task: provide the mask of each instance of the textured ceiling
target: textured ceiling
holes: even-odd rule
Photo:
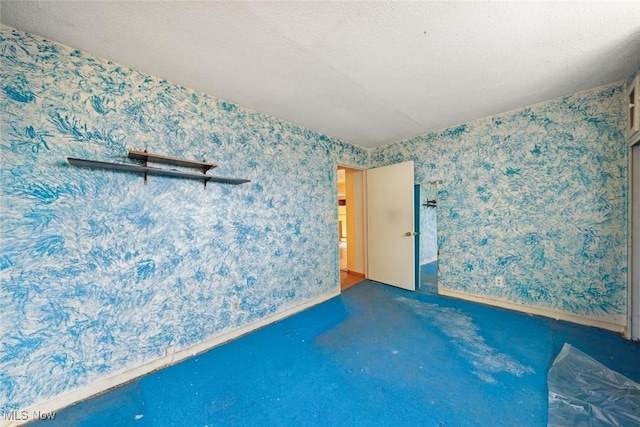
[[[447,2],[137,2],[67,1],[31,2],[1,1],[0,8],[2,23],[88,52],[238,104],[365,147],[373,147],[623,79],[640,65],[640,2],[541,2],[525,3]]]

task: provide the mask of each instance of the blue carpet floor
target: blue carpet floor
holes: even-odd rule
[[[640,381],[640,344],[627,341],[613,333],[418,292],[411,292],[365,281],[331,300],[196,357],[59,412],[55,420],[35,423],[38,427],[69,426],[449,426],[545,426],[547,418],[547,371],[566,341],[607,366],[636,381]]]

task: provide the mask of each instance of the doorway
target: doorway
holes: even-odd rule
[[[418,253],[419,277],[418,290],[432,294],[437,294],[439,277],[438,258],[437,231],[437,187],[438,181],[421,184],[419,187],[418,208],[418,231],[419,245]]]
[[[337,223],[338,251],[342,245],[344,257],[342,266],[346,265],[346,270],[341,270],[341,277],[354,276],[356,283],[365,278],[385,284],[415,291],[417,279],[415,258],[416,226],[414,219],[414,165],[413,160],[401,163],[364,170],[341,166],[337,166],[337,217],[341,217]],[[342,196],[340,179],[343,173],[339,171],[344,169],[344,196]],[[339,215],[341,204],[345,206],[343,216]],[[348,281],[343,283],[342,289],[351,285]],[[341,222],[346,220],[346,235]],[[345,201],[339,202],[342,197]]]
[[[338,229],[338,241],[340,272],[340,282],[342,291],[364,280],[365,276],[365,252],[364,247],[365,243],[364,176],[364,171],[342,166],[338,166],[337,171]]]

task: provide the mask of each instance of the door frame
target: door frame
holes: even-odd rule
[[[628,272],[628,326],[625,334],[627,338],[640,341],[640,263],[635,262],[640,252],[640,215],[640,189],[636,184],[640,183],[640,176],[634,175],[633,170],[634,162],[640,166],[640,141],[635,141],[629,145],[628,202],[628,263],[629,267]],[[638,218],[635,222],[634,215]]]
[[[333,170],[334,176],[334,188],[337,188],[337,172],[339,168],[347,169],[362,172],[362,183],[361,194],[357,194],[362,197],[363,209],[362,224],[364,232],[360,241],[363,254],[363,263],[365,280],[369,277],[368,234],[368,223],[367,176],[366,172],[373,168],[369,167],[354,166],[345,163],[335,162]],[[338,290],[341,290],[340,277],[341,272],[340,267],[340,260],[339,247],[335,245],[336,270],[337,284]],[[337,232],[338,220],[338,207],[337,194],[336,192],[335,214],[336,222],[335,229]],[[414,290],[418,288],[419,274],[414,270]],[[419,232],[418,225],[415,221],[414,215],[414,233]],[[415,197],[416,185],[414,181],[414,203],[416,202]],[[414,234],[414,245],[418,240],[416,235]]]
[[[414,277],[414,286],[416,291],[420,289],[420,282],[421,278],[420,269],[421,265],[420,264],[420,246],[422,237],[421,222],[421,206],[422,202],[421,193],[422,184],[414,184]]]

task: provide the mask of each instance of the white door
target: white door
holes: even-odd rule
[[[414,251],[415,228],[414,221],[414,165],[413,161],[367,170],[367,206],[368,228],[367,232],[368,240],[368,279],[410,290],[415,290]]]

